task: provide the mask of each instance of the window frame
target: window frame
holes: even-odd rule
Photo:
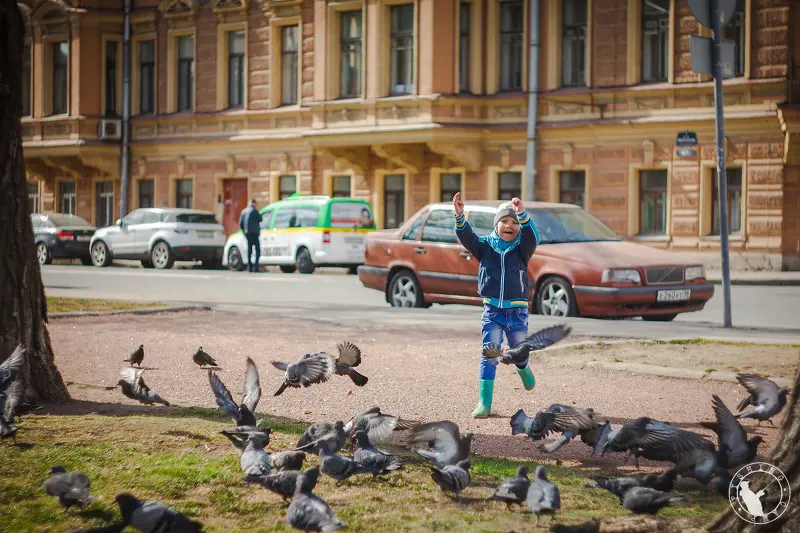
[[[735,44],[735,61],[734,70],[732,78],[749,77],[749,34],[750,20],[747,0],[737,0],[737,6],[735,11],[728,24],[723,27],[723,39],[733,40]],[[739,41],[741,38],[741,45]]]
[[[158,42],[156,34],[151,33],[133,36],[131,43],[131,114],[134,116],[147,116],[156,115],[158,111]],[[143,111],[142,105],[143,91],[142,60],[141,45],[149,42],[153,42],[153,60],[152,65],[148,64],[152,69],[152,110]]]
[[[337,55],[337,89],[336,93],[339,99],[344,99],[361,98],[364,93],[364,62],[365,58],[364,41],[365,37],[364,12],[362,8],[338,11],[336,14],[337,24],[337,30],[336,34],[338,47],[336,51]],[[357,74],[358,78],[357,89],[354,93],[347,93],[343,92],[344,84],[343,76],[344,72],[344,62],[346,55],[356,58],[358,63]],[[359,32],[360,34],[358,38],[350,37],[346,38],[343,34],[345,17],[355,16],[358,13],[359,21]],[[348,48],[355,47],[355,50],[345,50],[346,45]]]
[[[55,39],[51,42],[48,42],[50,50],[50,55],[51,59],[50,66],[50,75],[51,83],[49,116],[69,115],[70,99],[69,97],[71,53],[70,39]],[[61,55],[56,53],[57,47],[66,45],[67,55],[63,66],[64,74],[63,88],[64,92],[63,98],[64,102],[63,110],[56,106],[57,99],[56,72],[60,66],[55,59]]]
[[[734,166],[726,168],[726,174],[727,184],[726,189],[728,222],[729,236],[743,236],[745,211],[746,207],[745,202],[745,173],[743,167]],[[711,219],[709,236],[714,237],[721,237],[721,227],[715,227],[715,223],[719,209],[718,202],[717,170],[715,166],[711,171],[710,182],[711,186],[710,203],[710,213]],[[739,199],[739,210],[738,217],[734,217],[731,208],[732,200],[731,174],[731,170],[739,172],[739,185],[734,189],[738,189]],[[739,227],[737,231],[733,231],[732,226],[732,220],[736,220]],[[722,225],[717,222],[717,226]]]
[[[473,7],[472,2],[464,0],[460,0],[458,4],[458,27],[457,56],[458,60],[457,77],[457,88],[459,93],[473,93],[471,80],[472,72],[472,52],[473,20],[472,11]],[[465,31],[464,25],[465,20],[465,14],[468,26]]]
[[[561,0],[561,23],[559,26],[561,46],[560,63],[561,70],[560,81],[560,86],[566,88],[589,86],[590,74],[589,66],[591,58],[589,51],[590,47],[590,33],[591,21],[590,17],[591,9],[590,0]],[[573,41],[583,40],[583,60],[582,79],[567,81],[567,70],[564,64],[565,60],[568,56],[565,50],[568,36],[566,31],[579,29],[583,27],[583,36],[573,37]],[[575,24],[567,26],[564,20],[564,14],[567,8],[567,2],[572,2],[574,1],[583,2],[586,8],[585,21],[583,25],[579,24]]]
[[[401,2],[387,5],[387,31],[385,35],[388,35],[388,74],[387,79],[389,96],[406,96],[416,94],[418,87],[418,60],[417,55],[419,50],[417,40],[418,30],[416,20],[418,7],[416,2]],[[403,70],[410,79],[403,79],[403,83],[399,85],[399,67],[395,62],[397,51],[396,42],[402,39],[406,42],[402,49],[408,52],[410,66]],[[412,23],[410,31],[393,30],[393,15],[400,9],[410,7]]]
[[[113,180],[101,178],[92,180],[92,222],[94,226],[101,227],[110,226],[114,224],[115,220],[115,184]],[[105,208],[108,215],[107,224],[100,224],[100,213],[99,209],[101,200],[105,196]],[[110,192],[106,191],[98,191],[101,185],[105,186],[110,184]]]
[[[667,4],[667,10],[666,15],[656,16],[651,13],[645,13],[645,4],[650,0],[638,0],[640,3],[640,15],[639,19],[640,29],[640,83],[664,83],[669,80],[670,46],[670,33],[672,26],[671,19],[673,0],[665,0]],[[663,44],[664,50],[661,54],[660,60],[663,60],[663,65],[657,65],[663,68],[663,72],[648,78],[645,77],[645,67],[648,62],[660,54],[655,54],[651,57],[647,57],[644,50],[647,32],[646,27],[647,22],[652,22],[655,21],[658,26],[655,31],[656,37],[654,40],[659,44]],[[666,28],[661,28],[662,22],[666,20]],[[654,71],[661,70],[658,68],[653,68]],[[661,41],[663,37],[663,43]]]
[[[524,183],[524,172],[516,170],[502,170],[497,173],[496,181],[497,179],[496,196],[497,199],[503,201],[508,201],[515,196],[522,198]],[[518,174],[520,178],[520,185],[518,191],[519,196],[512,194],[511,198],[503,198],[503,192],[512,190],[509,188],[503,188],[502,183],[502,179],[503,175],[507,175],[509,174]]]
[[[283,200],[298,192],[299,192],[299,180],[297,174],[289,173],[282,173],[277,175],[277,186],[276,190],[277,194],[277,201]],[[294,186],[292,190],[288,189],[284,189],[284,178],[292,178],[294,181]]]
[[[383,175],[382,183],[381,198],[383,208],[382,219],[383,229],[393,229],[400,228],[407,218],[406,213],[408,194],[408,177],[407,173],[401,172],[388,172]],[[402,194],[394,203],[395,207],[399,207],[401,216],[396,225],[391,227],[387,224],[388,220],[388,215],[389,195],[396,196],[401,192],[398,190],[387,190],[386,184],[389,178],[394,178],[396,177],[402,178]]]
[[[585,210],[587,209],[587,175],[585,171],[580,169],[572,169],[568,170],[560,170],[558,173],[558,202],[578,206]],[[581,188],[573,187],[565,188],[563,185],[563,178],[566,174],[570,174],[576,176],[579,174],[583,176],[583,185]],[[581,194],[583,200],[580,204],[572,202],[565,202],[564,199],[565,192],[568,194]],[[581,191],[578,193],[575,191]]]
[[[176,56],[177,61],[176,68],[176,106],[175,111],[179,113],[184,112],[194,112],[196,101],[196,35],[184,35],[177,37],[176,48],[177,49]],[[191,57],[183,57],[182,52],[182,44],[189,41],[186,40],[191,40],[191,47],[192,52]],[[187,45],[186,50],[191,48]]]
[[[26,181],[27,189],[26,200],[29,204],[30,212],[32,214],[38,213],[42,211],[41,206],[41,181],[37,179],[33,181]],[[35,194],[35,201],[33,204],[31,201],[32,191],[32,187],[34,184],[36,189]]]
[[[332,174],[330,177],[331,184],[330,189],[331,192],[330,195],[333,198],[349,198],[353,197],[353,178],[351,174]],[[347,195],[343,196],[337,193],[342,191],[337,191],[336,184],[337,180],[342,178],[347,179],[348,186],[347,187]]]
[[[521,0],[503,0],[498,3],[498,32],[499,36],[498,79],[498,92],[521,92],[525,86],[525,37],[526,33],[525,28],[525,2]],[[517,66],[518,70],[519,80],[518,84],[511,82],[507,85],[504,84],[505,73],[504,64],[504,58],[510,56],[506,52],[506,46],[513,51],[514,48],[518,48],[519,62]],[[521,10],[521,23],[517,31],[503,30],[503,9],[513,5]],[[508,78],[515,74],[514,66],[509,63],[509,67]],[[511,39],[510,43],[504,44],[504,35]],[[515,43],[514,36],[517,36],[519,42]]]
[[[168,35],[167,72],[167,113],[190,112],[194,112],[196,107],[196,96],[197,86],[196,79],[197,41],[196,29],[192,28],[176,29],[169,30]],[[179,104],[178,93],[180,89],[179,60],[179,45],[180,39],[186,37],[192,37],[194,46],[193,49],[193,81],[191,91],[191,98],[192,102],[191,109],[187,111],[179,111]],[[158,92],[158,85],[156,81],[156,99]]]
[[[56,212],[63,214],[69,214],[76,215],[77,207],[77,191],[78,193],[77,181],[73,179],[58,179],[56,183],[57,199]],[[69,200],[68,204],[72,210],[64,211],[65,197],[64,184],[70,184],[73,190],[65,195]]]
[[[670,188],[669,184],[670,178],[670,174],[668,170],[664,168],[655,169],[653,168],[639,170],[639,177],[637,201],[638,201],[638,229],[636,233],[638,236],[653,237],[665,236],[669,234],[669,218]],[[657,196],[663,193],[664,200],[663,205],[664,210],[663,215],[663,229],[656,227],[658,218],[656,215],[652,223],[653,231],[645,231],[645,215],[643,207],[644,203],[646,197]],[[645,178],[648,173],[663,173],[665,180],[663,188],[650,187],[645,188]],[[657,199],[653,204],[657,206]]]
[[[464,173],[456,171],[444,171],[439,174],[439,201],[444,202],[452,201],[453,196],[458,192],[462,192],[464,181]],[[445,178],[449,178],[457,176],[458,180],[458,185],[453,188],[445,188],[444,184]]]
[[[190,177],[184,177],[182,178],[177,178],[173,179],[172,188],[172,192],[174,200],[173,205],[177,208],[194,209],[195,199],[195,194],[194,179]],[[190,183],[191,189],[191,193],[188,195],[190,202],[188,206],[180,206],[181,199],[188,196],[184,193],[180,193],[180,186],[185,183]]]
[[[136,208],[156,208],[156,187],[155,178],[145,177],[147,178],[140,178],[136,180]],[[146,182],[152,183],[152,201],[151,205],[142,205],[142,184]]]
[[[279,106],[284,107],[297,106],[300,102],[301,83],[302,77],[302,59],[301,55],[302,43],[302,33],[300,24],[288,24],[279,27],[279,57],[278,68],[280,72],[279,80],[280,84],[278,88],[279,94]],[[286,62],[289,57],[294,57],[294,87],[290,89],[293,94],[287,95],[284,90],[286,81],[285,75],[292,66],[286,67]],[[286,41],[285,37],[287,30],[293,30],[296,34],[296,50],[285,50]]]
[[[123,79],[122,72],[123,38],[119,35],[107,35],[103,34],[103,44],[101,51],[102,55],[101,80],[102,85],[101,94],[101,114],[105,117],[119,117],[122,113],[122,85]],[[108,51],[109,43],[113,43],[116,48],[114,56],[115,65],[114,67],[113,80],[109,80],[108,63]],[[113,90],[112,102],[109,104],[109,89]],[[112,103],[114,107],[109,107]]]
[[[226,56],[227,70],[227,109],[241,109],[245,107],[245,100],[247,80],[247,33],[245,29],[234,29],[226,32],[227,42],[227,52]],[[242,52],[235,52],[231,51],[234,43],[232,38],[241,36],[243,49]],[[234,88],[234,62],[238,64],[239,69],[238,78],[239,85]],[[235,94],[239,102],[233,101],[233,94]]]

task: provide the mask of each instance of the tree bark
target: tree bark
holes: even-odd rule
[[[36,256],[34,239],[27,199],[27,187],[21,134],[22,88],[21,83],[24,25],[16,0],[0,0],[0,68],[0,363],[8,358],[20,343],[26,349],[22,375],[22,400],[60,402],[69,401],[69,394],[54,361],[54,356],[47,327],[47,313],[40,268]]]

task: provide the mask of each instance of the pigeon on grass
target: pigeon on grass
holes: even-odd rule
[[[286,450],[270,454],[270,464],[272,472],[288,471],[301,469],[305,460],[306,455],[304,452],[291,450]]]
[[[560,495],[558,487],[547,479],[545,466],[539,464],[535,471],[535,477],[528,490],[526,497],[526,502],[530,511],[536,515],[536,527],[539,527],[540,518],[542,514],[554,515],[561,508]]]
[[[141,369],[141,364],[144,358],[144,351],[143,344],[140,344],[137,349],[132,352],[127,358],[123,360],[123,362],[128,362],[132,367],[135,363]]]
[[[415,446],[427,445],[430,449],[415,449],[416,453],[437,466],[452,465],[469,458],[472,440],[474,436],[472,432],[466,432],[461,436],[460,429],[456,423],[448,420],[444,421],[422,424],[413,428],[409,437],[410,445]]]
[[[375,443],[383,441],[388,439],[394,431],[408,430],[422,423],[420,421],[408,420],[382,413],[380,407],[376,406],[354,417],[344,425],[344,429],[347,436],[352,438],[355,432],[361,430],[366,432],[371,442]]]
[[[748,439],[746,432],[737,419],[724,403],[715,393],[712,397],[712,404],[717,422],[701,422],[700,425],[715,432],[718,437],[718,446],[717,457],[720,468],[732,468],[752,462],[756,456],[758,447],[763,441],[762,436],[756,435]]]
[[[375,470],[375,475],[383,475],[403,468],[402,461],[398,457],[379,449],[370,443],[369,439],[366,433],[362,431],[357,431],[354,436],[354,447],[355,449],[353,459],[361,465]]]
[[[619,497],[623,495],[629,488],[636,487],[648,487],[664,492],[672,490],[675,479],[679,473],[676,468],[669,468],[663,472],[656,474],[650,474],[640,477],[625,477],[611,478],[604,476],[592,476],[588,477],[594,482],[591,484],[586,484],[587,487],[604,489]]]
[[[301,474],[305,476],[307,484],[311,492],[315,488],[321,469],[317,466],[313,466],[302,472],[298,470],[289,470],[273,472],[268,475],[250,479],[249,482],[255,483],[272,492],[280,496],[287,502],[291,500],[296,490],[296,483],[298,478]]]
[[[247,445],[240,458],[240,465],[242,470],[247,478],[263,476],[269,474],[271,470],[270,455],[264,450],[264,441],[258,435],[252,435],[248,437]]]
[[[343,421],[338,421],[332,425],[328,423],[315,423],[309,426],[299,440],[294,450],[306,452],[319,455],[319,446],[320,442],[326,442],[330,451],[335,454],[343,447],[346,442],[346,436]]]
[[[53,466],[50,471],[51,476],[44,482],[42,486],[47,495],[57,498],[59,503],[63,506],[65,511],[76,504],[82,508],[96,499],[90,495],[90,481],[82,472],[67,472],[62,466]]]
[[[321,441],[319,445],[320,471],[339,482],[343,481],[356,474],[370,474],[374,476],[378,473],[375,469],[358,463],[350,458],[339,455],[330,451],[330,449],[326,441]]]
[[[228,413],[240,432],[243,428],[257,430],[257,421],[255,415],[255,411],[261,396],[261,390],[258,370],[252,359],[248,356],[246,364],[244,391],[240,405],[235,402],[229,390],[221,380],[212,370],[208,370],[208,379],[217,404],[221,409]]]
[[[683,496],[676,493],[664,492],[648,487],[637,486],[628,488],[619,498],[623,506],[635,514],[649,514],[654,515],[661,509],[676,501],[684,500]]]
[[[519,466],[515,476],[504,479],[489,499],[504,502],[510,510],[511,504],[517,504],[521,505],[526,502],[527,494],[530,484],[528,476],[528,466]]]
[[[146,385],[142,377],[144,370],[127,367],[121,370],[120,375],[121,378],[117,384],[125,396],[146,405],[162,404],[166,406],[171,404]]]
[[[747,374],[737,374],[737,380],[750,394],[739,403],[736,418],[750,418],[758,420],[758,425],[765,420],[774,426],[771,419],[779,414],[786,407],[789,389],[780,387],[773,381],[763,377]],[[743,410],[749,406],[754,407],[748,411]]]
[[[459,495],[471,482],[471,477],[469,471],[471,465],[468,460],[463,460],[454,465],[445,465],[440,468],[436,466],[430,466],[431,470],[431,477],[445,494],[451,491],[457,499]]]
[[[270,443],[271,428],[250,429],[246,427],[238,427],[236,428],[219,431],[220,433],[230,440],[232,444],[236,447],[240,454],[244,451],[248,443],[248,439],[251,435],[262,438],[265,447]]]
[[[306,532],[335,531],[347,525],[338,519],[325,501],[312,493],[312,484],[304,474],[299,474],[296,481],[296,489],[291,502],[287,511],[286,520],[293,528]]]
[[[215,359],[205,352],[202,346],[200,346],[193,356],[192,360],[196,364],[202,368],[210,367],[219,367],[219,366]]]
[[[143,533],[203,533],[203,527],[201,523],[191,520],[171,507],[158,502],[150,501],[141,501],[131,494],[127,493],[121,493],[116,496],[115,501],[119,506],[124,523]]]
[[[507,348],[504,352],[493,346],[484,348],[483,355],[488,358],[493,359],[497,358],[502,364],[521,364],[526,362],[531,352],[541,350],[554,344],[566,338],[571,333],[571,326],[564,324],[560,324],[543,329],[536,332],[528,337],[517,346],[513,348]]]

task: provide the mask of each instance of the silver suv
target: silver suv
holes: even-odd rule
[[[97,229],[90,242],[91,259],[94,265],[100,267],[109,266],[114,259],[129,259],[140,260],[144,268],[170,269],[176,260],[183,261],[201,260],[205,268],[217,268],[221,265],[223,249],[226,241],[223,227],[211,212],[176,208],[141,208],[133,211],[123,218],[117,221],[115,225]]]

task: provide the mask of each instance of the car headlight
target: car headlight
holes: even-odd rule
[[[686,267],[685,272],[685,281],[691,281],[697,279],[705,278],[705,271],[703,265],[699,266],[694,266]]]
[[[641,283],[641,277],[638,271],[634,269],[609,269],[603,271],[601,279],[603,283]]]

